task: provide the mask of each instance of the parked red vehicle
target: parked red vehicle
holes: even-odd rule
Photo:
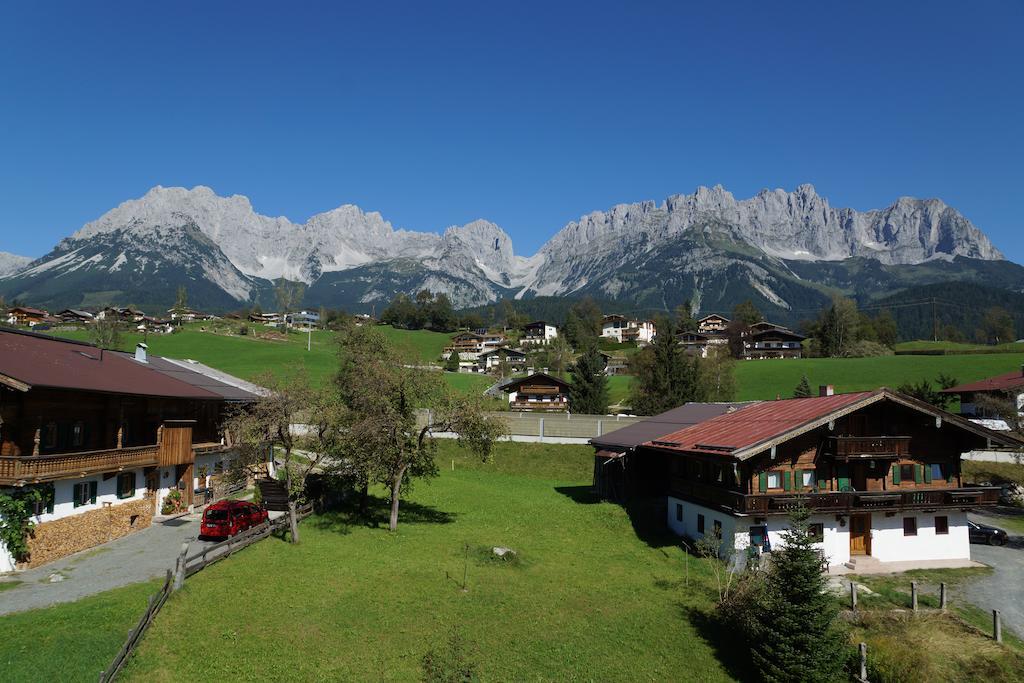
[[[266,510],[250,502],[233,500],[222,500],[208,506],[204,512],[200,530],[200,537],[227,537],[232,536],[268,520],[268,514]]]

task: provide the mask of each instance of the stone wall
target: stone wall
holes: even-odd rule
[[[142,498],[128,502],[65,517],[36,525],[28,542],[30,560],[19,567],[33,568],[148,527],[151,523],[153,515],[153,501],[149,498]]]

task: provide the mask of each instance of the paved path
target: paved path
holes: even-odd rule
[[[197,541],[199,513],[154,524],[149,528],[34,569],[14,574],[13,578],[24,582],[14,588],[0,592],[0,615],[15,612],[45,607],[58,603],[75,601],[83,597],[162,576],[173,566],[184,541],[190,540],[190,554],[206,545],[212,545],[211,541]],[[50,577],[57,573],[65,579],[51,583]]]
[[[997,547],[979,544],[971,544],[971,557],[994,568],[994,572],[990,575],[966,584],[962,589],[967,599],[972,603],[989,612],[994,609],[999,609],[1005,626],[1019,636],[1024,636],[1024,594],[1021,589],[1024,582],[1024,537],[1012,536],[1007,546]],[[998,519],[970,516],[980,522],[998,526]]]

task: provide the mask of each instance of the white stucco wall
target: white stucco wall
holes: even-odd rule
[[[936,512],[917,512],[899,513],[889,518],[883,513],[873,513],[872,521],[871,556],[883,562],[898,561],[960,559],[970,559],[970,552],[966,513],[956,510],[940,510]],[[917,517],[917,536],[905,536],[903,527],[903,517]],[[949,533],[945,535],[936,535],[934,521],[936,515],[948,517]]]
[[[969,559],[970,551],[966,513],[956,510],[940,510],[936,512],[910,512],[889,517],[883,512],[872,513],[871,556],[882,562]],[[669,528],[676,534],[694,539],[702,537],[697,531],[697,516],[702,513],[705,518],[705,533],[711,533],[715,519],[722,521],[723,549],[731,547],[739,554],[744,554],[750,544],[749,528],[756,525],[752,516],[736,516],[669,496],[667,500],[667,519]],[[823,542],[817,545],[823,552],[830,566],[839,565],[850,560],[849,516],[844,517],[844,523],[838,522],[834,513],[812,515],[809,522],[823,524]],[[771,548],[780,548],[783,543],[783,533],[790,523],[786,516],[768,516],[766,523]],[[949,533],[940,536],[935,533],[934,519],[937,515],[948,517]],[[903,517],[917,517],[917,536],[904,536]],[[683,505],[683,520],[677,520],[676,504]]]

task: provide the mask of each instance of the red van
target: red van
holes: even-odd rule
[[[268,514],[266,510],[250,502],[233,500],[221,500],[207,507],[204,512],[200,529],[200,537],[227,537],[232,536],[268,520]]]

